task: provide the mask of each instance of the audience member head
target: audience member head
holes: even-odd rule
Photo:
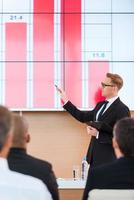
[[[9,109],[3,106],[0,106],[0,157],[7,157],[7,155],[11,146],[12,142],[12,115],[10,111],[8,110]]]
[[[120,120],[115,124],[113,134],[114,134],[113,141],[113,145],[117,158],[123,156],[134,156],[134,118],[127,117]]]
[[[27,144],[30,140],[30,136],[28,132],[28,127],[29,129],[28,122],[25,117],[21,116],[17,114],[13,114],[13,118],[14,126],[13,134],[12,147],[19,148],[26,148]]]

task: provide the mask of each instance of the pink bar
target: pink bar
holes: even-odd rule
[[[78,64],[72,63],[66,63],[65,66],[65,88],[68,98],[78,107],[82,107],[82,84],[81,75],[82,77],[81,72],[82,74],[81,69],[81,63],[76,63]]]
[[[100,62],[91,62],[93,61],[89,62],[89,107],[91,108],[95,106],[97,102],[104,100],[104,97],[102,97],[101,92],[101,82],[104,78],[106,74],[109,70],[109,63],[108,61]]]
[[[6,61],[11,61],[13,62],[7,62],[6,64],[5,75],[6,79],[5,92],[5,103],[8,107],[15,108],[25,108],[26,106],[26,57],[27,48],[26,46],[27,40],[26,42],[27,27],[26,23],[6,23],[5,27],[6,31],[5,36],[6,43],[5,48]],[[13,61],[14,61],[19,61],[18,62],[14,62]],[[20,61],[22,61],[24,62],[19,62]]]
[[[68,62],[63,64],[63,69],[65,66],[65,71],[64,69],[65,75],[65,89],[67,94],[69,98],[76,106],[81,107],[82,107],[82,74],[81,53],[81,0],[69,0],[63,1],[61,0],[61,12],[64,14],[61,14],[61,50],[62,54],[61,57],[63,61],[70,61]],[[63,13],[68,13],[66,14]]]
[[[34,103],[34,107],[41,108],[54,108],[54,56],[54,13],[53,15],[54,9],[54,1],[52,0],[34,0],[34,13],[38,13],[39,14],[34,14],[34,22],[33,49],[33,60],[37,62],[34,63],[34,72],[33,77],[34,81],[33,86],[34,84],[34,100],[33,98]],[[40,12],[42,12],[47,12],[44,14]],[[49,61],[51,62],[46,62]]]

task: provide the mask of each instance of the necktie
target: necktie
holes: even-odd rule
[[[98,116],[98,121],[100,119],[103,114],[104,111],[108,103],[108,101],[105,101],[103,105],[103,107],[100,112]]]

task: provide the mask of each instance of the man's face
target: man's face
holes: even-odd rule
[[[117,96],[117,86],[115,86],[112,82],[111,84],[111,79],[107,77],[101,82],[102,92],[102,96],[106,97],[107,98],[111,98],[115,96],[116,94]]]

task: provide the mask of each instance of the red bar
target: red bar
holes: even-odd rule
[[[27,41],[27,27],[26,23],[6,23],[5,27],[6,31],[5,36],[6,43],[5,48],[6,61],[19,61],[18,62],[14,62],[10,62],[6,63],[5,76],[6,80],[5,97],[5,104],[10,107],[13,108],[22,108],[26,107],[26,79],[27,81],[26,71],[27,63],[26,65]],[[22,61],[24,62],[19,62],[20,61]]]
[[[96,105],[97,102],[104,100],[104,97],[102,97],[101,92],[101,82],[104,78],[106,74],[109,70],[109,63],[108,61],[100,62],[95,61],[97,62],[95,62],[89,61],[89,107],[92,108]]]
[[[33,103],[34,101],[34,107],[41,108],[54,108],[54,56],[54,6],[54,1],[52,0],[34,0],[34,22],[33,49],[33,60],[36,61],[34,65],[34,72],[33,76],[34,82],[33,81],[34,88],[33,92],[34,96]],[[40,12],[42,12],[47,12],[44,14]],[[51,61],[49,62],[46,61]]]
[[[65,75],[65,89],[67,94],[69,98],[76,106],[81,107],[82,107],[82,74],[81,53],[81,0],[65,0],[63,1],[61,0],[61,14],[62,12],[61,16],[61,57],[63,61],[69,61],[71,62],[64,63],[62,67],[63,67]]]

